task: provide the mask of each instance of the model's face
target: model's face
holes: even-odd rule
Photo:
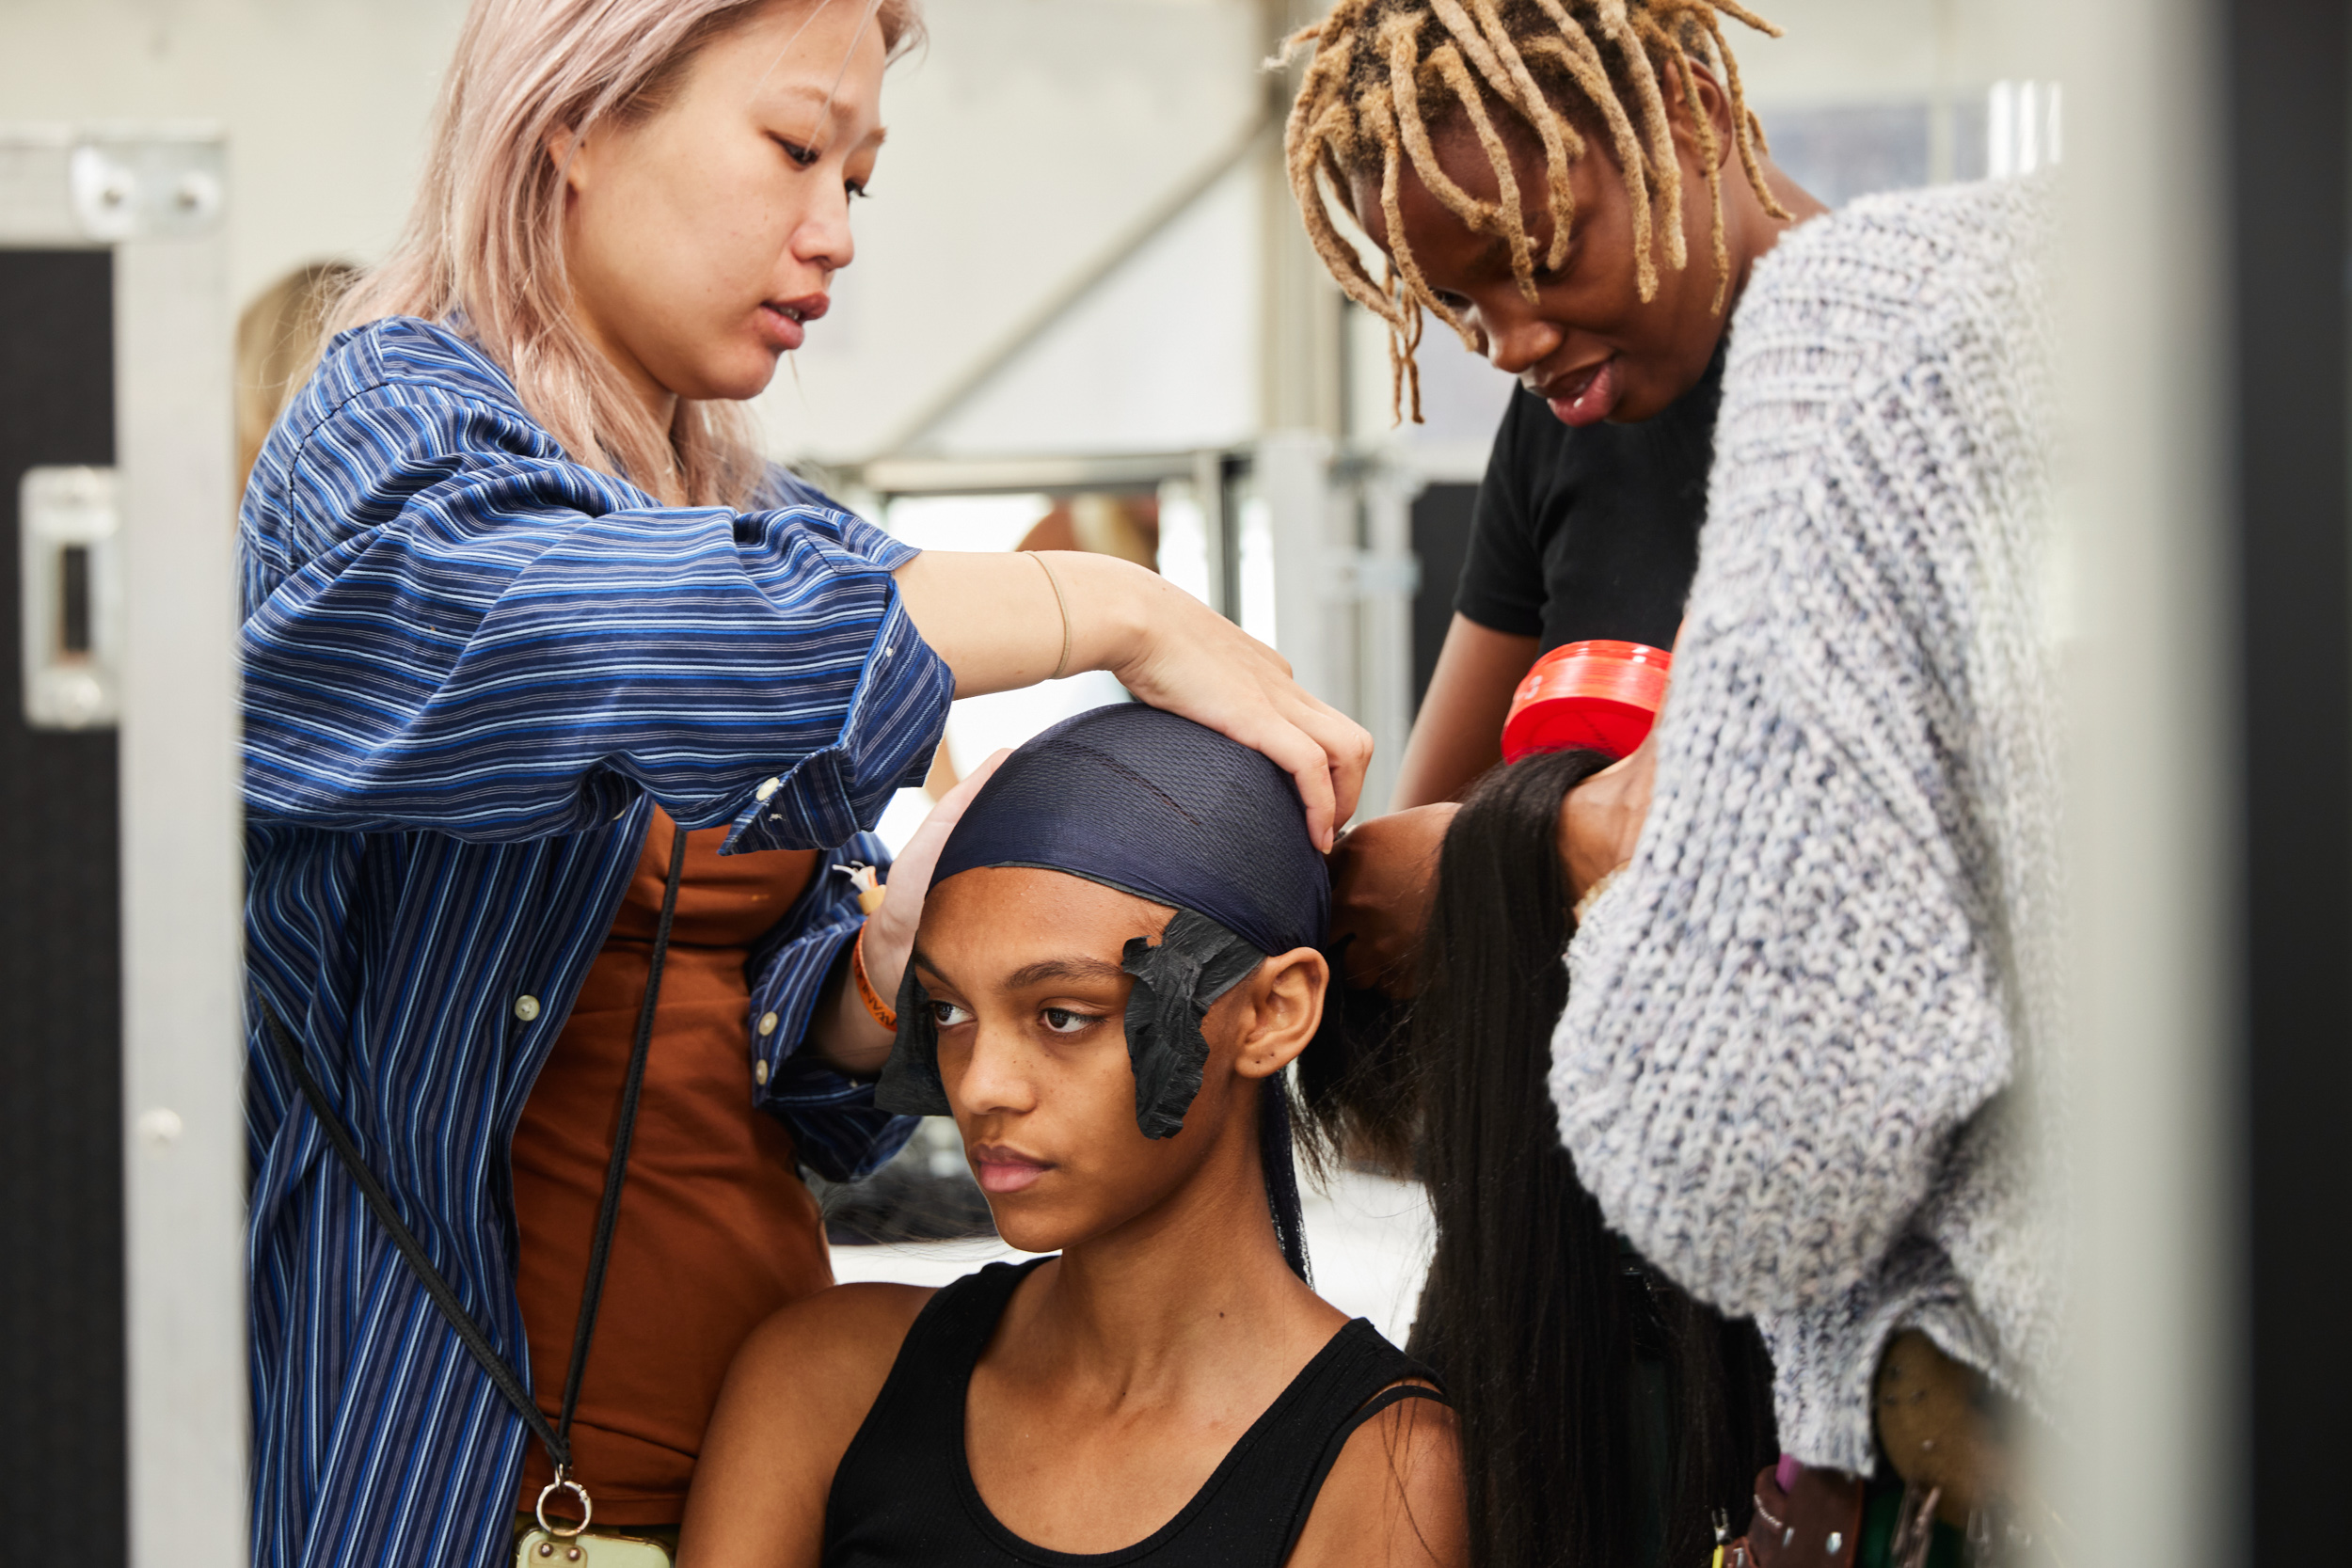
[[[1253,1141],[1260,1080],[1289,1060],[1311,1035],[1323,988],[1319,958],[1302,978],[1297,955],[1269,960],[1211,1008],[1201,1026],[1211,1051],[1201,1087],[1175,1137],[1150,1140],[1139,1131],[1123,1014],[1134,981],[1120,968],[1123,946],[1132,938],[1158,939],[1171,910],[1064,873],[1025,868],[989,868],[961,872],[928,892],[914,960],[935,1011],[940,1075],[972,1164],[1005,1240],[1025,1251],[1054,1251],[1164,1212],[1238,1130]]]
[[[883,135],[879,113],[886,49],[864,5],[776,4],[701,50],[653,113],[632,122],[605,121],[567,153],[566,261],[581,326],[650,403],[665,396],[745,400],[769,385],[782,353],[797,348],[828,307],[831,277],[853,259],[849,205],[871,179]]]
[[[1667,265],[1663,243],[1657,245],[1658,291],[1646,303],[1639,296],[1631,198],[1599,135],[1584,132],[1585,154],[1568,165],[1575,214],[1570,246],[1558,269],[1544,267],[1553,230],[1541,143],[1517,118],[1490,102],[1489,111],[1509,148],[1534,253],[1536,298],[1531,303],[1513,276],[1509,243],[1502,236],[1472,230],[1430,191],[1406,159],[1399,176],[1398,213],[1413,258],[1439,301],[1484,334],[1489,359],[1549,402],[1555,416],[1570,425],[1646,420],[1661,412],[1702,378],[1728,316],[1711,309],[1716,281],[1706,172],[1678,104],[1674,125],[1682,171],[1682,222],[1689,262],[1679,270]],[[1498,201],[1501,182],[1465,116],[1456,114],[1430,129],[1438,165],[1456,185],[1483,203]],[[1384,253],[1394,256],[1376,168],[1352,179],[1348,197],[1356,218]],[[1713,82],[1701,77],[1702,97],[1714,106]],[[1653,213],[1660,229],[1670,215]]]

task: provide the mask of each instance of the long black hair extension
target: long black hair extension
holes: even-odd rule
[[[1752,1477],[1776,1456],[1769,1360],[1751,1323],[1729,1323],[1686,1295],[1611,1232],[1563,1148],[1547,1084],[1551,1033],[1567,999],[1564,953],[1573,927],[1556,837],[1563,797],[1610,760],[1588,752],[1542,754],[1488,773],[1458,812],[1445,837],[1415,999],[1401,1024],[1365,1005],[1350,1019],[1344,1078],[1308,1089],[1318,1115],[1330,1126],[1394,1125],[1395,1101],[1371,1113],[1367,1096],[1410,1094],[1416,1163],[1436,1213],[1436,1251],[1409,1348],[1440,1374],[1460,1423],[1474,1561],[1481,1568],[1637,1568],[1704,1563],[1719,1509],[1738,1533],[1749,1514]]]

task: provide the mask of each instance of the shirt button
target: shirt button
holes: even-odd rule
[[[755,1083],[763,1086],[769,1082],[770,1070],[768,1063],[764,1060],[756,1061],[754,1068],[754,1075]]]
[[[758,1022],[758,1033],[764,1037],[772,1035],[778,1026],[780,1021],[777,1012],[770,1011],[762,1016]]]
[[[513,1006],[514,1017],[526,1023],[535,1021],[541,1014],[541,1004],[537,998],[525,994],[517,998]]]
[[[781,787],[781,778],[770,778],[759,784],[755,791],[755,799],[758,802],[765,803],[772,798]]]

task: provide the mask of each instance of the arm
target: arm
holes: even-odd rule
[[[1986,685],[1967,664],[1997,603],[1994,560],[1965,520],[1995,513],[1994,494],[1932,430],[1901,428],[1912,404],[1890,394],[1846,412],[1796,399],[1773,404],[1743,384],[1735,356],[1703,559],[1668,704],[1653,740],[1654,789],[1630,864],[1594,906],[1569,949],[1570,997],[1555,1037],[1551,1085],[1567,1149],[1614,1227],[1695,1294],[1734,1314],[1823,1308],[1877,1269],[1936,1185],[1956,1135],[2010,1078],[2014,1044],[1988,845],[1982,736],[1998,713],[1972,711],[1966,696]],[[1932,474],[1882,472],[1877,464],[1920,451],[1944,453]],[[1638,796],[1641,768],[1629,766],[1617,781]]]
[[[1372,743],[1361,727],[1297,686],[1284,658],[1153,572],[1108,556],[1076,552],[973,554],[929,551],[898,569],[898,581],[916,627],[956,673],[956,695],[975,695],[1035,684],[1055,672],[1110,671],[1138,700],[1191,719],[1266,755],[1293,776],[1307,809],[1310,833],[1327,850],[1340,823],[1353,814]],[[1066,624],[1070,656],[1061,665]]]
[[[866,1284],[829,1289],[775,1315],[754,1333],[735,1357],[698,1456],[681,1531],[678,1568],[817,1568],[821,1560],[826,1506],[834,1473],[885,1382],[906,1333],[932,1291],[906,1286]]]
[[[747,1019],[755,1103],[791,1128],[798,1159],[830,1181],[863,1180],[898,1151],[916,1125],[915,1118],[894,1116],[874,1107],[872,1079],[880,1065],[857,1053],[861,1036],[847,1048],[829,1022],[838,1018],[844,990],[851,1006],[858,1006],[854,992],[843,985],[851,943],[865,921],[850,880],[839,869],[855,863],[888,867],[889,854],[878,837],[860,833],[821,861],[814,882],[785,921],[755,948],[747,966],[752,993]]]
[[[755,847],[836,844],[872,816],[937,736],[952,684],[976,693],[1042,679],[1059,660],[1067,605],[1071,670],[1109,669],[1135,692],[1263,752],[1295,775],[1320,837],[1352,808],[1371,743],[1361,728],[1296,688],[1280,657],[1152,574],[1104,557],[1053,556],[1059,598],[1036,557],[917,554],[845,514],[803,505],[754,514],[655,507],[628,485],[568,462],[530,421],[497,403],[426,383],[372,385],[333,408],[270,476],[271,504],[248,510],[245,633],[247,802],[254,815],[340,831],[428,830],[485,841],[549,836],[609,819],[642,787],[689,829],[735,819]]]
[[[1514,689],[1526,675],[1536,656],[1539,638],[1493,630],[1455,612],[1401,759],[1391,812],[1461,798],[1471,782],[1501,760],[1500,740]]]
[[[755,1058],[761,1064],[757,1102],[792,1127],[800,1158],[830,1180],[856,1180],[869,1175],[902,1147],[917,1119],[882,1112],[873,1103],[873,1079],[886,1060],[894,1038],[868,1012],[850,975],[852,947],[863,928],[868,976],[884,1000],[896,1000],[932,868],[962,810],[1007,752],[989,756],[930,814],[894,863],[880,840],[863,834],[828,858],[807,897],[767,949],[755,955],[750,1023]],[[835,869],[858,861],[887,872],[887,897],[872,915],[862,914],[850,882]]]
[[[1518,391],[1506,404],[1475,499],[1465,557],[1454,593],[1454,612],[1402,758],[1391,811],[1459,800],[1472,781],[1500,761],[1501,733],[1513,690],[1535,658],[1544,628],[1548,592],[1536,521],[1549,505],[1528,456],[1538,445],[1534,432],[1555,436],[1557,428],[1543,402]]]
[[[1416,1397],[1394,1403],[1355,1430],[1326,1480],[1288,1562],[1291,1568],[1465,1568],[1469,1561],[1466,1506],[1457,1419],[1449,1406]]]

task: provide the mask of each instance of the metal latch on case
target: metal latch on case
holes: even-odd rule
[[[73,730],[112,727],[119,720],[121,623],[118,485],[114,469],[90,467],[45,467],[25,471],[19,495],[23,707],[28,728]]]

